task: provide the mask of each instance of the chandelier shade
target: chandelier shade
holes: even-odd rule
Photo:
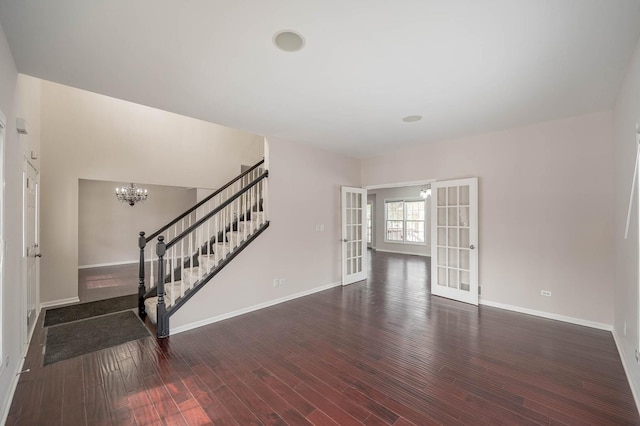
[[[420,197],[424,199],[426,199],[431,196],[431,185],[427,183],[426,187],[420,190]]]
[[[130,186],[116,187],[115,192],[117,200],[130,205],[133,206],[137,203],[145,201],[148,197],[148,193],[147,189],[139,188],[133,183],[128,185]]]

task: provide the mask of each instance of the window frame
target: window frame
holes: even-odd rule
[[[411,197],[409,198],[392,198],[384,200],[384,242],[394,244],[402,244],[423,246],[427,246],[427,206],[426,199],[419,197]],[[390,240],[388,237],[388,221],[400,221],[398,220],[388,218],[388,203],[403,202],[402,236],[402,240]],[[407,222],[423,222],[423,242],[406,241],[407,226]],[[424,206],[424,218],[422,221],[418,220],[407,220],[407,211],[406,204],[413,202],[422,202]]]

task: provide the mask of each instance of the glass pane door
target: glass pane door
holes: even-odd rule
[[[478,301],[477,238],[477,178],[437,182],[431,185],[435,198],[432,202],[432,257],[432,279],[431,290],[433,294],[477,305]]]
[[[343,286],[366,278],[366,248],[367,238],[366,201],[367,197],[365,189],[358,188],[342,187],[342,244],[343,248],[342,252],[343,264]]]

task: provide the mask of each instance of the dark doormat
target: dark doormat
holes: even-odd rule
[[[151,336],[145,326],[133,311],[126,311],[48,328],[46,338],[44,360],[42,364],[46,365],[92,352],[111,347],[133,340]]]
[[[135,308],[138,306],[138,294],[133,294],[114,298],[85,303],[58,308],[50,309],[46,311],[44,323],[44,327],[47,327],[68,322],[79,320]]]

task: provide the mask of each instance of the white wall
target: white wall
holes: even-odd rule
[[[420,190],[425,188],[424,184],[419,186],[410,186],[391,188],[382,188],[369,190],[368,193],[375,197],[374,212],[374,219],[376,223],[374,227],[374,239],[375,243],[374,247],[378,250],[427,256],[431,256],[430,225],[430,210],[431,202],[430,197],[426,199],[425,208],[425,231],[426,244],[411,244],[391,242],[385,242],[385,200],[412,199],[419,199]]]
[[[241,164],[254,164],[263,157],[263,137],[128,102],[49,82],[42,81],[42,233],[42,273],[41,294],[43,303],[77,298],[78,236],[78,179],[138,182],[150,184],[202,188],[218,187],[237,175]]]
[[[636,396],[636,400],[640,405],[640,369],[635,359],[635,351],[639,346],[639,312],[640,308],[639,295],[639,238],[638,219],[640,212],[638,201],[638,181],[634,195],[632,215],[628,239],[624,240],[624,230],[626,221],[637,147],[635,132],[636,123],[640,124],[640,42],[634,55],[625,80],[620,92],[614,112],[615,208],[615,225],[613,231],[615,242],[615,285],[613,289],[608,288],[604,291],[613,291],[615,296],[614,301],[615,318],[614,323],[615,334],[621,356],[629,375],[632,387]],[[626,336],[624,332],[626,322]]]
[[[479,283],[482,287],[482,300],[555,314],[608,325],[613,324],[613,237],[613,187],[612,116],[609,111],[589,115],[439,143],[430,144],[384,156],[362,160],[362,179],[364,185],[414,181],[432,178],[442,180],[477,176],[479,181]],[[552,297],[540,296],[541,289],[552,291]]]
[[[0,362],[0,423],[8,411],[11,393],[14,387],[23,354],[23,343],[24,337],[21,333],[25,319],[24,301],[22,292],[21,253],[21,243],[22,221],[21,215],[22,195],[22,173],[24,154],[34,150],[39,150],[40,124],[40,81],[18,74],[2,28],[0,26],[0,109],[6,117],[5,162],[5,174],[4,237],[6,246],[4,278],[2,289],[2,346],[3,356]],[[25,118],[30,126],[30,134],[18,137],[15,122],[17,116]]]
[[[139,259],[138,245],[138,235],[141,230],[157,230],[196,203],[196,189],[139,183],[138,186],[149,190],[149,195],[147,201],[131,206],[119,202],[115,196],[115,187],[129,184],[124,182],[102,181],[79,179],[78,258],[79,267],[135,262]]]
[[[265,304],[300,293],[311,291],[320,287],[341,282],[340,186],[360,186],[360,172],[359,161],[300,144],[271,140],[268,144],[268,169],[269,213],[270,227],[243,252],[181,309],[171,317],[171,331],[188,326],[261,304]],[[275,277],[287,279],[287,285],[275,289],[272,284]],[[324,225],[325,232],[316,232],[316,225]]]

